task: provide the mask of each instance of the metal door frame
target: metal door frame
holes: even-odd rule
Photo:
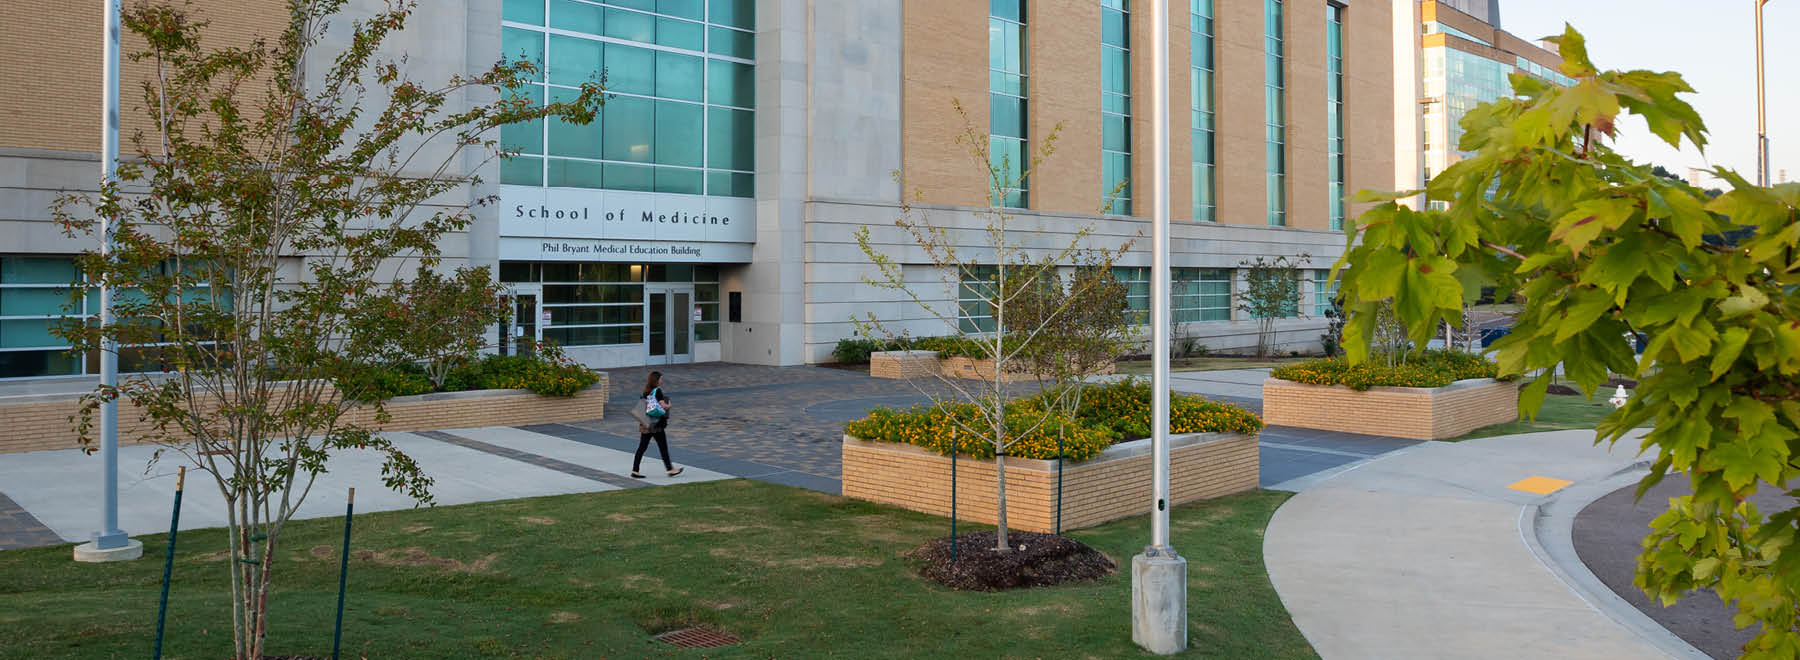
[[[644,295],[645,307],[645,356],[647,365],[685,364],[693,362],[695,340],[693,312],[697,308],[694,301],[694,285],[690,283],[646,283]],[[650,351],[652,338],[651,324],[652,314],[664,313],[663,355],[652,355]],[[673,340],[678,319],[685,322],[687,340],[686,351],[678,354],[674,352]],[[662,310],[652,309],[653,296],[658,294],[665,295],[665,302]],[[674,298],[676,294],[685,294],[687,298],[686,309],[677,309]]]
[[[532,317],[537,320],[532,325],[531,341],[533,346],[541,345],[546,322],[544,315],[547,309],[544,305],[543,294],[543,286],[539,284],[520,283],[507,285],[505,291],[508,302],[506,311],[505,322],[502,329],[503,336],[500,348],[501,354],[509,354],[517,351],[508,348],[517,346],[515,339],[523,336],[519,334],[518,311],[519,297],[530,296],[533,303]]]

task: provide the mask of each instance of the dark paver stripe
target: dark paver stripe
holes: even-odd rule
[[[419,431],[415,434],[434,439],[575,476],[605,483],[623,488],[636,488],[648,486],[646,482],[543,456],[483,442],[469,438],[441,431]]]
[[[7,550],[59,545],[66,542],[27,511],[4,494],[0,492],[0,550]]]

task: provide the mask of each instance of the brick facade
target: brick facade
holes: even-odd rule
[[[1310,385],[1270,378],[1263,385],[1263,417],[1267,424],[1426,440],[1438,440],[1456,437],[1482,427],[1511,422],[1517,419],[1518,387],[1516,383],[1483,379],[1463,381],[1439,388],[1376,387],[1360,393],[1343,386]]]
[[[386,403],[389,422],[377,425],[374,408],[358,408],[345,416],[345,422],[392,432],[560,422],[603,418],[609,388],[606,374],[602,373],[600,383],[571,397],[543,397],[525,390],[491,390],[398,397]],[[0,398],[0,453],[69,449],[80,447],[71,417],[80,409],[79,394]],[[127,402],[121,402],[118,437],[121,444],[137,444],[154,426]]]
[[[950,459],[916,446],[862,440],[847,436],[843,440],[842,481],[843,495],[940,516],[950,515],[951,495]],[[1117,444],[1091,460],[1064,465],[1062,499],[1062,529],[1075,529],[1146,513],[1152,504],[1150,440]],[[1191,434],[1171,438],[1171,496],[1174,504],[1218,497],[1257,488],[1259,471],[1257,438],[1233,434]],[[1039,532],[1055,531],[1057,477],[1055,461],[1011,458],[1006,460],[1007,512],[1010,529]],[[996,521],[996,469],[994,460],[959,458],[957,462],[957,515],[962,519],[991,524]]]

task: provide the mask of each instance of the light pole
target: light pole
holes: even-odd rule
[[[1182,652],[1187,646],[1186,562],[1171,545],[1169,530],[1169,340],[1170,297],[1169,236],[1170,201],[1169,20],[1167,0],[1150,0],[1151,64],[1153,79],[1151,99],[1153,223],[1150,321],[1152,328],[1152,415],[1153,480],[1151,544],[1132,560],[1132,634],[1134,642],[1151,652],[1166,655]]]
[[[74,547],[74,560],[86,562],[101,562],[131,560],[142,556],[142,542],[130,538],[118,526],[118,480],[117,401],[110,396],[101,404],[100,423],[102,470],[102,523],[89,542]],[[118,157],[121,5],[119,0],[105,0],[105,18],[102,153],[102,187],[114,182]],[[103,335],[100,344],[100,384],[109,390],[117,385],[117,347],[115,339]],[[103,279],[99,289],[100,327],[107,328],[113,324],[112,288]],[[110,260],[113,250],[114,220],[104,213],[101,219],[102,255]]]
[[[1769,185],[1769,173],[1771,165],[1769,161],[1769,144],[1766,132],[1766,117],[1764,91],[1764,58],[1762,8],[1769,0],[1755,0],[1755,45],[1757,108],[1757,185],[1765,187]]]

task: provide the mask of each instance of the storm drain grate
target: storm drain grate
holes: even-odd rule
[[[668,632],[657,636],[654,639],[682,648],[710,648],[726,646],[738,643],[739,639],[728,634],[703,628],[690,628]]]

